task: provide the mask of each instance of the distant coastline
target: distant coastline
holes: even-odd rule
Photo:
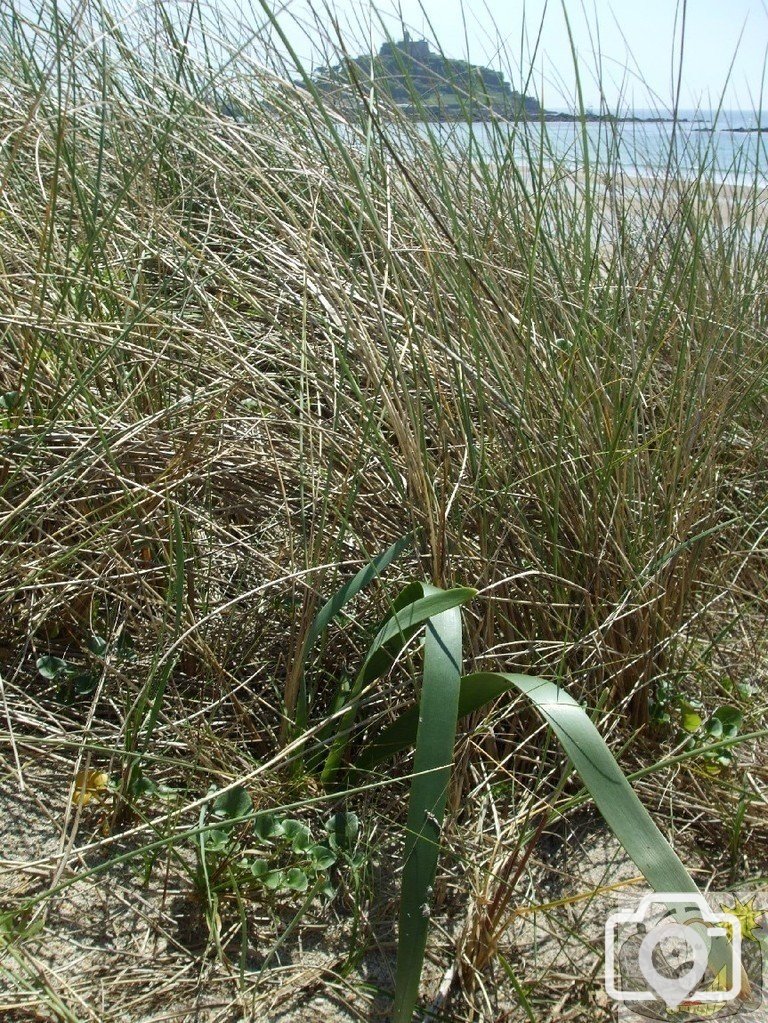
[[[328,102],[343,110],[358,104],[356,85],[373,82],[381,95],[386,96],[402,115],[412,120],[444,123],[461,122],[524,121],[558,123],[673,123],[676,118],[657,115],[645,116],[587,112],[580,114],[545,110],[535,98],[514,90],[501,72],[434,52],[426,39],[415,40],[406,32],[402,41],[383,43],[377,55],[362,55],[341,64],[316,68],[312,77],[313,84]]]
[[[501,121],[512,123],[524,122],[533,123],[610,123],[614,124],[633,123],[658,124],[675,123],[689,123],[689,119],[664,116],[617,115],[609,114],[555,112],[543,110],[535,116],[518,114],[513,116],[507,116],[492,109],[485,111],[476,109],[472,111],[473,116],[469,118],[461,114],[453,116],[438,108],[428,110],[424,108],[401,107],[401,112],[414,120],[438,123],[464,123],[468,120],[477,123],[489,123]],[[736,131],[744,131],[752,129],[732,129]]]

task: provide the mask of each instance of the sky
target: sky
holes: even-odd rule
[[[768,0],[489,0],[108,0],[113,10],[124,12],[175,7],[181,14],[198,2],[218,16],[239,39],[255,34],[265,22],[265,6],[275,10],[280,25],[300,57],[309,66],[324,64],[323,35],[333,35],[331,9],[336,17],[348,48],[354,54],[377,49],[387,36],[400,39],[405,24],[414,36],[437,42],[448,57],[465,58],[504,71],[514,87],[536,97],[549,110],[573,110],[577,105],[575,76],[569,33],[578,56],[584,107],[600,110],[602,97],[608,108],[670,109],[680,80],[679,108],[747,110],[768,109],[768,95],[760,102],[763,89],[768,93]],[[14,0],[15,6],[34,21],[38,0]],[[58,0],[60,7],[89,5],[89,0]]]
[[[580,60],[584,105],[599,109],[601,93],[612,110],[623,96],[626,105],[638,108],[672,105],[680,68],[683,4],[673,0],[463,0],[400,0],[380,0],[374,5],[362,0],[335,0],[334,7],[346,37],[357,44],[357,53],[370,44],[378,47],[385,37],[382,19],[393,37],[400,38],[402,22],[411,28],[412,34],[438,41],[447,56],[469,59],[508,71],[514,87],[525,85],[529,70],[534,74],[526,89],[553,110],[574,106],[575,79],[567,24]],[[768,0],[688,0],[685,11],[685,27],[679,107],[713,108],[723,101],[725,109],[758,108],[765,77],[766,52],[768,48]],[[320,64],[319,32],[311,27],[303,39],[291,21],[303,17],[308,0],[289,0],[280,19],[302,56]]]

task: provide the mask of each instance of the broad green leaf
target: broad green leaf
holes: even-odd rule
[[[553,730],[610,828],[648,882],[658,892],[699,892],[695,882],[637,797],[596,728],[582,707],[561,688],[543,679],[521,675],[483,672],[466,676],[462,681],[461,691],[465,698],[460,702],[459,713],[475,709],[502,692],[515,688],[523,693]],[[414,978],[404,962],[405,979],[396,991],[396,1011],[392,1023],[409,1023],[418,993],[418,976]],[[409,719],[403,724],[402,717],[396,724],[400,729],[394,736],[390,728],[387,745],[391,752],[394,738],[399,743],[410,729]],[[724,954],[722,947],[712,947],[712,956],[716,967]],[[404,875],[403,894],[405,899],[406,879]],[[414,765],[415,783],[419,769]],[[411,821],[411,830],[415,830],[417,822]],[[742,973],[746,991],[749,984]]]
[[[304,871],[297,867],[288,870],[285,879],[285,886],[289,889],[298,892],[303,892],[307,890],[308,886],[308,878]]]
[[[327,758],[321,777],[322,782],[326,787],[334,785],[357,713],[360,696],[365,686],[377,678],[380,665],[375,656],[379,650],[396,637],[403,635],[431,618],[461,605],[476,595],[477,590],[467,587],[459,587],[446,591],[424,586],[425,596],[414,601],[392,615],[376,636],[348,699],[348,710],[338,724],[336,737]]]
[[[283,835],[283,824],[274,814],[267,812],[262,813],[255,817],[252,827],[255,837],[262,841],[267,842]]]
[[[249,814],[252,809],[252,800],[246,789],[242,786],[237,786],[219,795],[213,802],[211,811],[214,816],[229,820],[233,820],[244,817]]]
[[[281,870],[271,870],[260,879],[268,890],[277,890],[285,886],[285,873]]]
[[[402,552],[412,542],[412,535],[408,534],[400,539],[381,555],[375,558],[337,591],[318,612],[307,635],[302,653],[305,660],[314,644],[325,629],[344,607],[348,603],[366,586],[385,570]]]
[[[386,727],[358,758],[356,766],[359,771],[367,771],[405,749],[413,748],[416,740],[419,718],[419,706],[414,704],[401,714],[393,723]],[[461,678],[458,711],[458,718],[460,719],[479,709],[515,686],[509,679],[514,676],[503,676],[490,673],[481,677],[475,676]]]
[[[269,865],[267,860],[260,858],[252,861],[249,866],[250,871],[255,879],[260,880],[264,878],[269,872]]]
[[[151,779],[146,777],[140,769],[132,775],[128,790],[129,793],[136,798],[147,796],[154,796],[159,794],[160,790],[156,782]]]
[[[225,852],[229,847],[230,841],[230,837],[227,831],[222,829],[210,829],[201,836],[204,840],[205,848],[207,852]]]
[[[698,708],[692,704],[685,702],[680,706],[681,716],[681,726],[687,732],[694,733],[701,727],[703,720]]]
[[[306,851],[312,843],[310,830],[303,822],[295,820],[285,820],[282,822],[283,836],[290,841],[294,851]]]
[[[37,659],[36,666],[40,675],[47,679],[53,680],[57,678],[67,671],[68,665],[66,661],[61,658],[50,655],[45,655]]]
[[[474,597],[477,593],[476,589],[469,587],[457,587],[445,591],[425,585],[423,597],[414,601],[390,616],[375,638],[364,663],[361,675],[364,685],[378,677],[370,666],[375,663],[375,655],[378,650],[392,639],[436,616],[445,611],[458,607]]]
[[[398,654],[419,628],[421,623],[417,623],[397,631],[393,637],[374,649],[375,640],[366,660],[367,667],[366,676],[366,682],[381,677],[392,667]],[[392,603],[385,617],[374,635],[378,636],[395,615],[424,596],[425,590],[423,585],[418,582],[411,582],[401,590]]]
[[[326,870],[336,863],[336,855],[326,844],[316,844],[309,847],[307,851],[312,860],[315,867],[319,870]]]
[[[408,642],[420,626],[416,625],[400,633],[373,652],[368,665],[369,678],[379,677],[389,670],[403,646]],[[332,720],[319,730],[316,737],[317,746],[306,754],[306,768],[311,773],[319,772],[327,756],[327,749],[325,745],[336,733],[338,726],[336,720]],[[403,588],[393,601],[387,614],[375,634],[376,636],[394,614],[424,595],[424,586],[418,582],[412,582]],[[354,683],[344,679],[335,696],[332,707],[332,714],[336,714],[349,700]]]
[[[7,411],[12,411],[17,405],[21,394],[15,390],[10,390],[0,394],[0,409]]]
[[[723,722],[714,716],[707,721],[706,728],[707,735],[714,740],[718,740],[723,738]]]
[[[594,725],[583,708],[564,690],[552,682],[529,676],[498,673],[478,673],[467,676],[465,681],[471,685],[487,685],[495,680],[505,680],[526,695],[538,712],[552,728],[610,828],[652,888],[659,892],[697,892],[698,888],[689,873],[641,803]]]
[[[79,696],[83,696],[92,694],[98,686],[99,680],[99,675],[95,672],[81,671],[72,675],[71,679],[74,695]]]
[[[359,819],[356,814],[349,812],[340,812],[331,816],[326,823],[326,830],[329,837],[330,848],[335,851],[349,852],[354,848],[359,832]]]
[[[724,737],[729,738],[736,736],[743,723],[743,714],[736,708],[729,706],[724,706],[717,709],[714,713],[712,717],[721,723]]]
[[[136,658],[136,652],[132,638],[127,632],[122,631],[117,641],[115,653],[118,660],[132,660]]]
[[[453,607],[434,616],[427,624],[424,648],[424,664],[415,755],[409,802],[399,918],[397,961],[393,1023],[410,1023],[417,999],[428,931],[432,891],[440,846],[440,837],[450,778],[456,732],[462,657],[462,625],[460,608]]]
[[[89,639],[87,645],[89,650],[95,655],[101,657],[105,656],[107,649],[107,642],[103,637],[96,635],[92,635]]]

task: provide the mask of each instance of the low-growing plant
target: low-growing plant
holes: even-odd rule
[[[63,703],[70,705],[90,696],[95,692],[103,673],[103,662],[110,655],[118,662],[130,660],[136,655],[130,637],[121,630],[112,646],[101,635],[93,634],[87,638],[82,657],[76,661],[49,654],[41,655],[36,662],[38,673],[44,678],[57,684],[57,698]]]
[[[732,706],[726,705],[718,708],[708,717],[701,718],[700,708],[689,707],[684,714],[684,729],[688,734],[685,740],[686,748],[700,750],[700,761],[708,772],[715,774],[732,766],[735,755],[733,747],[720,748],[710,751],[709,747],[723,739],[733,739],[739,734],[744,718],[743,712]]]
[[[655,892],[698,892],[698,886],[637,797],[586,711],[559,685],[537,677],[497,672],[463,673],[461,607],[478,592],[464,587],[445,592],[430,585],[413,583],[392,602],[393,609],[374,638],[358,676],[341,709],[335,735],[331,738],[321,777],[326,786],[338,787],[338,778],[365,688],[391,667],[403,646],[424,626],[423,667],[419,698],[361,750],[346,774],[347,782],[357,780],[399,751],[414,749],[403,858],[393,1023],[410,1023],[416,1006],[432,906],[432,900],[458,720],[511,690],[523,695],[552,730],[611,830]],[[359,590],[347,584],[325,606],[334,606],[334,614],[325,616],[325,628]],[[738,727],[729,707],[712,719],[711,734]]]
[[[201,823],[216,825],[200,831],[195,840],[198,888],[209,893],[223,894],[236,892],[247,897],[259,895],[273,900],[288,893],[303,893],[307,891],[330,898],[335,894],[334,873],[342,865],[360,866],[360,857],[355,851],[359,830],[357,815],[338,813],[328,818],[323,837],[314,836],[310,825],[302,820],[270,812],[255,812],[247,789],[238,786],[213,799],[201,817]]]
[[[658,685],[655,699],[651,706],[651,719],[655,725],[676,730],[684,748],[700,752],[697,759],[709,773],[716,774],[730,767],[734,761],[735,751],[731,746],[722,747],[718,746],[712,751],[707,748],[725,739],[733,739],[738,735],[743,724],[745,714],[738,707],[728,704],[721,705],[709,714],[702,701],[685,693],[666,679]],[[744,683],[726,685],[733,691],[733,695],[746,701],[751,694],[751,685]]]

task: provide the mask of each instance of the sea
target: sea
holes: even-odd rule
[[[703,172],[712,182],[763,187],[768,184],[768,130],[754,130],[761,124],[768,128],[768,116],[752,111],[732,111],[678,110],[676,120],[653,120],[665,115],[649,110],[635,110],[632,115],[639,120],[570,122],[527,122],[516,124],[431,124],[422,126],[460,159],[474,144],[490,159],[513,157],[517,163],[541,159],[545,166],[578,171],[584,167],[584,137],[591,166],[600,172],[612,168],[637,177],[673,176],[677,178],[698,178]]]

